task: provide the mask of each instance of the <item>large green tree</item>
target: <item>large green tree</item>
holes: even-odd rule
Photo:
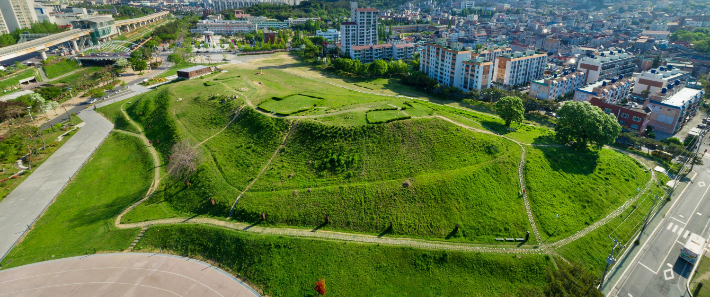
[[[557,114],[559,118],[555,127],[557,140],[562,143],[574,142],[575,147],[586,148],[587,144],[591,144],[598,149],[607,144],[613,143],[621,131],[621,127],[613,116],[607,114],[598,107],[592,105],[588,102],[568,102],[559,109]]]
[[[385,75],[388,71],[388,63],[382,60],[375,60],[374,62],[370,64],[370,73],[374,74],[378,76],[382,76]]]
[[[522,100],[518,97],[510,96],[506,96],[499,100],[495,105],[497,114],[504,120],[507,127],[510,127],[511,122],[515,122],[519,123],[523,122],[525,109]]]

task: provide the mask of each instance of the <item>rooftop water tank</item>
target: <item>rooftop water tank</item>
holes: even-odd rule
[[[667,69],[670,70],[674,69],[673,68],[673,65],[667,65]]]
[[[655,68],[654,70],[653,68],[651,71],[652,74],[655,74],[656,72]]]
[[[602,86],[606,86],[607,84],[607,82],[605,81],[603,81]]]
[[[670,84],[666,87],[670,90],[672,90],[674,86],[673,84]]]
[[[619,75],[619,80],[623,79],[625,77],[623,75]]]
[[[667,88],[662,88],[661,93],[663,94],[667,93]]]
[[[663,71],[666,69],[662,66],[660,66],[659,69],[659,71]]]
[[[675,80],[674,85],[678,85],[682,82],[680,80]]]

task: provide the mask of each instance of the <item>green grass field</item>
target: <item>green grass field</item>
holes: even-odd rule
[[[710,257],[703,257],[699,263],[699,266],[691,282],[690,286],[690,290],[694,297],[710,297]]]
[[[260,104],[258,107],[268,112],[280,115],[289,115],[314,108],[323,99],[319,98],[315,98],[298,94],[294,94],[281,98],[273,98]]]
[[[377,124],[386,123],[398,120],[406,119],[411,118],[411,116],[399,110],[379,110],[375,111],[371,111],[367,113],[367,122],[370,124]]]
[[[124,102],[119,102],[119,103],[106,106],[97,109],[100,113],[104,115],[108,120],[114,123],[114,129],[124,130],[130,132],[137,133],[141,133],[135,126],[128,122],[128,120],[121,111],[121,107]]]
[[[82,68],[76,72],[61,78],[55,81],[55,83],[60,83],[72,85],[79,81],[88,77],[93,73],[101,69],[101,67],[95,66],[93,67],[88,67]]]
[[[625,201],[638,194],[637,189],[643,189],[650,178],[650,173],[637,161],[619,152],[609,149],[580,152],[567,147],[539,147],[528,148],[525,169],[525,179],[532,208],[542,237],[551,240],[568,236],[602,218]]]
[[[3,269],[45,260],[88,254],[92,254],[96,251],[119,251],[127,248],[140,229],[118,230],[113,225],[115,217],[128,206],[142,198],[152,181],[153,166],[150,154],[138,138],[120,133],[113,132],[104,142],[66,188],[61,193],[34,226],[33,230],[10,252],[0,265]]]
[[[525,255],[521,256],[472,253],[429,251],[416,249],[269,236],[227,230],[204,226],[179,225],[175,226],[156,226],[149,229],[137,246],[149,250],[171,250],[180,255],[214,260],[222,266],[253,284],[267,296],[315,296],[314,286],[317,279],[325,279],[327,296],[522,296],[518,294],[518,288],[527,286],[542,287],[546,284],[546,271],[553,266],[546,255]]]
[[[78,62],[74,60],[65,59],[61,61],[53,64],[43,66],[46,76],[51,79],[72,71],[80,67]]]

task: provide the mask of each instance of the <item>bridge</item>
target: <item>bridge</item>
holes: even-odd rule
[[[68,42],[71,42],[74,51],[78,52],[83,48],[95,45],[91,40],[91,35],[94,30],[90,29],[74,29],[31,40],[5,47],[0,48],[0,61],[3,61],[36,52],[40,52],[43,60],[47,59],[46,51],[51,47]],[[168,15],[169,11],[162,11],[150,15],[138,18],[118,21],[114,22],[115,29],[112,29],[110,35],[105,37],[105,39],[110,39],[110,36],[121,33],[120,27],[125,27],[127,32],[130,31],[130,27],[136,28],[158,20]],[[104,40],[97,40],[100,43]]]

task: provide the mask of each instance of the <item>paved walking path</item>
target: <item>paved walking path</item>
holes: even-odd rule
[[[0,248],[0,261],[4,258],[14,245],[28,230],[64,187],[89,158],[97,148],[109,134],[113,127],[111,123],[94,111],[89,110],[80,112],[79,117],[87,124],[55,152],[21,184],[7,196],[4,200],[0,201]]]

